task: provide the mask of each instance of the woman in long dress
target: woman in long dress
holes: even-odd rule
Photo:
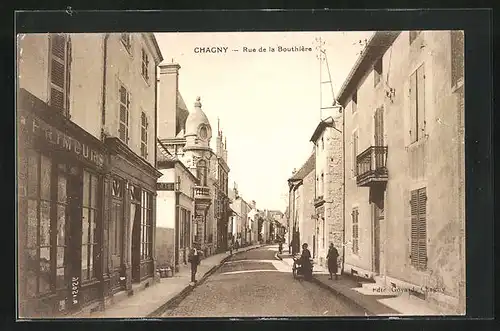
[[[337,281],[338,277],[337,272],[338,272],[338,268],[337,259],[339,256],[339,254],[337,250],[331,242],[329,249],[327,257],[329,273],[330,273],[330,280],[332,279],[332,275],[335,274],[335,278]]]

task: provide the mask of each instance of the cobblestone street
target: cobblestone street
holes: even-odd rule
[[[163,317],[257,317],[310,316],[363,316],[364,312],[351,306],[315,284],[301,279],[293,279],[290,266],[275,257],[276,251],[275,247],[265,247],[238,254],[229,260],[202,284],[194,289],[179,305],[168,310],[164,313]]]

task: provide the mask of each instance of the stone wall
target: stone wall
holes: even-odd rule
[[[174,258],[175,256],[174,251],[175,233],[173,228],[168,228],[156,227],[156,235],[155,250],[157,262],[157,266],[161,267],[165,265],[174,266]]]

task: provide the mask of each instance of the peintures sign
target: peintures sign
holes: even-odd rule
[[[157,185],[157,191],[174,191],[174,183],[168,182],[157,182],[156,187]]]
[[[29,116],[20,115],[19,118],[21,128],[33,134],[38,138],[42,139],[50,144],[81,157],[91,162],[99,167],[103,167],[105,158],[103,154],[96,150],[91,148],[89,145],[82,143],[75,138],[57,129],[38,118],[34,116],[33,117]]]

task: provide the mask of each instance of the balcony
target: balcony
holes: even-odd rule
[[[356,180],[358,186],[372,186],[378,184],[385,184],[388,179],[387,160],[388,146],[371,146],[356,157]]]
[[[195,186],[194,189],[194,196],[195,200],[211,200],[210,191],[209,187],[201,186]]]

